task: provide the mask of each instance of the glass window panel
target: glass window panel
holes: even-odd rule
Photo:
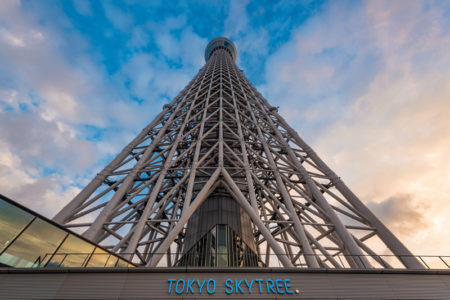
[[[211,260],[209,265],[212,266],[216,266],[216,232],[217,226],[214,226],[212,230],[211,231],[211,245],[210,243],[211,249]]]
[[[96,248],[93,254],[89,260],[88,265],[87,263],[86,267],[105,267],[106,264],[108,260],[110,254],[107,252],[99,248]]]
[[[37,267],[44,266],[51,256],[67,234],[67,233],[53,225],[41,219],[37,218],[31,224],[6,250],[0,257],[0,262],[15,267]]]
[[[204,259],[206,255],[206,243],[208,235],[207,233],[200,241],[200,251],[198,259],[199,260],[197,265],[199,266],[203,266],[204,264]]]
[[[44,267],[49,268],[61,267],[61,264],[66,257],[68,255],[64,254],[54,254],[54,255],[51,259],[47,264],[47,265]]]
[[[24,227],[30,223],[34,216],[27,212],[5,201],[0,199],[0,254],[18,234],[22,231]]]
[[[127,267],[128,265],[129,264],[125,261],[121,259],[119,259],[117,265],[117,267]]]
[[[105,267],[115,267],[118,260],[118,258],[112,255],[110,255]]]
[[[53,257],[49,264],[51,266],[55,263],[59,262],[61,267],[83,267],[87,260],[89,256],[94,250],[94,246],[91,244],[75,236],[70,234],[61,246]]]
[[[206,235],[206,237],[204,240],[204,255],[202,258],[202,266],[211,266],[209,265],[210,255],[210,248],[209,246],[211,238],[211,234],[209,231]]]
[[[217,248],[218,256],[217,254],[218,260],[218,266],[221,267],[226,267],[228,266],[227,259],[227,236],[226,225],[218,225],[217,240],[218,245]]]

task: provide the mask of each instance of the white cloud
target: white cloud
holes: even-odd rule
[[[446,17],[449,8],[447,3],[408,2],[402,1],[391,2],[367,1],[362,6],[331,3],[321,13],[309,20],[293,34],[293,38],[268,60],[266,67],[267,84],[262,88],[270,101],[281,106],[282,112],[295,128],[299,128],[319,154],[346,182],[350,187],[384,219],[395,233],[417,254],[444,254],[448,252],[448,244],[441,237],[442,228],[450,226],[446,217],[450,212],[447,195],[450,184],[450,166],[447,156],[450,151],[450,125],[448,117],[450,113],[450,34],[447,29],[450,25]]]
[[[381,219],[386,226],[392,230],[405,236],[415,237],[418,227],[422,230],[428,230],[431,225],[429,219],[424,215],[428,213],[428,208],[427,204],[421,202],[415,203],[412,195],[408,194],[396,194],[378,203],[370,202],[367,205],[375,214],[381,217]]]
[[[132,15],[118,7],[113,4],[112,1],[104,1],[103,4],[104,9],[107,17],[112,24],[117,28],[121,30],[126,31],[130,29],[132,27],[133,23],[133,19]]]
[[[392,229],[415,253],[448,253],[448,245],[441,235],[449,226],[448,187],[450,183],[450,165],[447,157],[450,152],[450,103],[450,40],[447,2],[369,1],[357,6],[354,2],[331,2],[292,32],[292,38],[266,61],[266,83],[261,89],[273,105],[279,105],[282,113],[289,121],[364,201],[369,204]],[[20,1],[0,1],[0,82],[6,84],[0,87],[0,107],[5,111],[0,116],[0,188],[3,193],[48,216],[52,215],[78,192],[78,184],[83,184],[103,166],[94,166],[97,159],[115,154],[160,111],[163,103],[176,95],[188,82],[203,64],[203,51],[208,41],[197,34],[184,15],[173,16],[158,22],[151,20],[137,27],[128,11],[122,11],[109,2],[104,5],[107,17],[115,27],[131,34],[127,44],[132,53],[112,76],[90,56],[83,54],[92,50],[92,45],[73,29],[63,13],[58,15],[65,30],[42,24],[37,13],[22,10]],[[267,55],[269,36],[264,27],[252,28],[246,2],[232,2],[224,23],[224,34],[236,42],[239,52],[259,63]],[[101,127],[102,138],[92,143],[83,133],[86,125]],[[93,13],[88,1],[75,1],[74,6],[78,13],[88,15]],[[154,42],[161,53],[149,54],[147,46]],[[42,169],[58,169],[58,174],[47,175]],[[130,96],[144,99],[143,104],[130,100]]]
[[[54,175],[46,176],[39,175],[39,171],[27,164],[23,164],[21,160],[9,146],[5,143],[0,141],[0,189],[2,194],[44,215],[49,217],[64,206],[64,199],[69,199],[75,196],[79,189],[73,185],[73,182],[69,179]]]
[[[77,12],[82,15],[91,15],[92,13],[92,8],[89,0],[73,0],[72,2]]]
[[[15,36],[5,29],[1,27],[0,31],[0,35],[5,42],[10,45],[14,47],[24,47],[25,45],[24,41],[20,38]]]
[[[73,175],[84,170],[92,165],[95,157],[95,149],[93,144],[87,141],[79,139],[74,131],[74,129],[61,122],[51,122],[44,119],[35,114],[24,114],[8,113],[0,112],[0,140],[8,145],[11,152],[20,155],[22,167],[29,168],[36,166],[63,171],[67,174]]]
[[[95,162],[97,154],[94,144],[80,137],[78,125],[87,124],[106,124],[107,119],[98,115],[102,106],[97,99],[90,98],[97,92],[102,89],[99,71],[93,67],[91,63],[80,59],[76,65],[59,49],[67,44],[55,29],[40,24],[34,14],[24,12],[19,1],[2,1],[0,8],[0,64],[0,72],[4,86],[0,88],[0,141],[1,146],[0,157],[3,166],[0,168],[1,192],[22,203],[47,215],[51,215],[73,196],[77,189],[77,183],[67,179],[69,177],[82,179],[86,174],[91,177],[94,172],[90,170]],[[11,36],[17,39],[13,44]]]
[[[193,31],[192,27],[186,24],[186,18],[182,15],[174,17],[170,17],[160,22],[149,22],[141,26],[134,28],[130,44],[135,50],[132,56],[122,66],[116,75],[119,81],[128,82],[131,94],[147,101],[159,101],[161,104],[161,97],[175,97],[193,77],[204,63],[203,50],[207,43],[206,39],[201,38]],[[140,49],[146,44],[144,40],[152,38],[160,52],[154,51],[158,54],[150,54],[147,49]]]
[[[250,23],[250,19],[247,8],[249,1],[231,1],[229,11],[224,23],[224,36],[230,38],[235,44],[238,50],[238,64],[242,67],[251,67],[253,63],[260,64],[260,57],[268,54],[268,45],[270,38],[267,30],[263,27],[253,27]],[[241,62],[240,57],[245,54],[245,60]]]
[[[31,195],[38,194],[46,199],[61,197],[58,202],[66,203],[72,198],[72,194],[107,163],[106,158],[116,154],[160,111],[164,102],[175,96],[189,81],[203,63],[202,48],[208,42],[194,33],[192,27],[186,26],[184,17],[167,20],[167,31],[161,32],[159,24],[148,23],[133,29],[134,34],[129,44],[134,48],[134,54],[115,74],[109,75],[103,65],[97,63],[86,53],[93,52],[92,45],[77,32],[72,30],[72,23],[55,7],[54,13],[58,13],[58,22],[51,24],[40,22],[39,12],[28,12],[24,10],[20,1],[1,1],[0,10],[0,82],[12,83],[0,87],[0,107],[3,111],[0,118],[0,142],[9,146],[0,152],[0,159],[9,160],[14,152],[15,161],[13,168],[23,176],[9,182],[3,190],[9,197],[22,199],[32,208],[36,208]],[[164,40],[158,39],[158,44],[167,58],[176,60],[184,66],[181,70],[170,65],[161,56],[157,59],[145,52],[149,34],[157,36],[170,36],[173,45],[164,44]],[[120,30],[130,30],[132,16],[109,3],[105,3],[105,9],[108,16]],[[97,127],[96,132],[103,135],[94,142],[89,139],[89,127]],[[82,14],[92,13],[90,7],[75,4],[75,9]],[[0,170],[0,178],[7,178],[13,175],[6,167]],[[146,99],[142,104],[131,100],[131,95]],[[49,215],[53,215],[60,207],[55,205]],[[125,88],[125,82],[129,82],[131,93]],[[76,177],[76,181],[64,179]],[[37,194],[38,184],[41,190]]]

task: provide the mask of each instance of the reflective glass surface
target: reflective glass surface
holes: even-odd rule
[[[46,267],[50,268],[55,267],[135,267],[135,266],[96,245],[84,240],[73,233],[30,211],[23,208],[16,204],[12,200],[0,195],[0,264],[15,267]]]
[[[52,258],[47,267],[84,267],[89,257],[94,250],[94,246],[91,244],[71,234],[70,234]]]
[[[66,255],[64,254],[54,254],[51,258],[50,260],[45,267],[49,268],[60,267],[62,262],[66,257]]]
[[[240,267],[257,266],[262,267],[263,265],[256,254],[246,245],[238,234],[230,227],[226,225],[216,225],[206,234],[189,250],[185,253],[177,263],[178,266],[209,266],[232,267]]]
[[[207,244],[210,251],[210,255],[208,260],[206,266],[216,266],[216,252],[217,244],[217,229],[216,231],[217,226],[216,226],[209,232],[211,233]]]
[[[57,248],[67,234],[67,233],[53,225],[46,222],[37,217],[29,226],[6,250],[0,257],[0,262],[15,267],[43,267],[49,259],[51,255]]]
[[[105,267],[115,267],[117,263],[118,259],[118,257],[111,255],[108,259],[106,264]]]
[[[125,260],[119,259],[117,264],[116,267],[128,267],[129,265]]]
[[[86,267],[105,267],[106,264],[110,255],[109,253],[97,247],[89,260],[88,265],[87,263]]]
[[[34,217],[34,216],[11,204],[5,201],[0,199],[0,254],[11,242],[29,223]]]
[[[217,236],[217,243],[218,241],[217,250],[217,265],[220,267],[224,267],[228,266],[227,257],[227,226],[225,225],[218,225]]]

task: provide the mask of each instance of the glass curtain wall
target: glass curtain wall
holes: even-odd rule
[[[49,268],[54,267],[134,267],[134,265],[62,228],[40,216],[31,212],[21,208],[10,200],[0,195],[0,264],[12,267],[31,268],[45,267]]]
[[[180,266],[231,267],[262,267],[263,265],[256,254],[244,243],[239,235],[230,227],[226,225],[216,225],[206,234],[189,250],[182,256],[177,265]]]

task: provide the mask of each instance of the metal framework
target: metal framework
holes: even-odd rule
[[[229,39],[217,38],[207,46],[206,64],[184,89],[148,126],[69,203],[53,219],[68,228],[85,229],[83,236],[126,258],[145,266],[174,265],[181,258],[187,222],[209,195],[218,188],[226,190],[250,217],[258,255],[268,266],[273,256],[286,267],[335,268],[392,268],[398,266],[376,254],[392,254],[404,268],[422,269],[423,265],[411,253],[359,199],[298,135],[250,83],[236,64],[237,50]],[[379,253],[381,244],[388,252]]]

